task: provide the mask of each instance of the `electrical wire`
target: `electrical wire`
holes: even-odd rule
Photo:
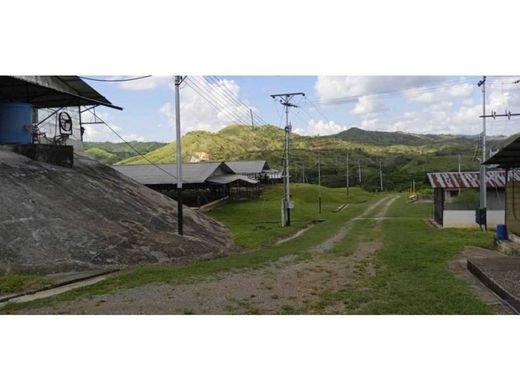
[[[211,98],[207,97],[207,91],[205,91],[195,82],[193,78],[187,78],[185,81],[188,86],[196,93],[209,103],[216,111],[220,113],[220,112],[233,122],[233,123],[238,123],[243,125],[250,126],[248,124],[244,124],[244,122],[239,118],[237,122],[237,117],[232,114],[222,110],[222,109],[215,105]]]
[[[123,82],[139,80],[152,77],[152,75],[147,75],[145,76],[140,76],[131,78],[123,79],[102,79],[80,76],[81,79],[92,81],[101,82]]]
[[[231,120],[231,122],[236,123],[247,126],[249,126],[248,120],[246,121],[231,109],[230,110],[229,106],[220,99],[219,99],[214,96],[214,92],[205,85],[205,81],[201,81],[192,77],[189,80],[190,82],[189,86],[193,89],[210,104],[214,107],[217,113],[221,113]]]
[[[214,76],[207,76],[209,79],[217,83],[221,86],[223,87],[223,92],[233,101],[239,106],[243,106],[246,107],[251,108],[240,99],[236,96],[233,93],[226,85],[223,79],[218,78],[220,77]],[[253,117],[257,117],[257,122],[262,124],[264,125],[268,125],[268,122],[263,119],[258,113],[253,112]]]
[[[94,112],[91,112],[92,115],[94,115],[95,119],[100,121],[109,129],[120,139],[140,156],[143,158],[158,169],[162,171],[168,175],[169,176],[177,180],[177,176],[173,175],[169,172],[157,165],[140,152],[130,143],[127,141],[114,129]]]
[[[306,101],[310,103],[316,110],[328,123],[332,121],[318,108],[318,107],[315,103],[311,101],[305,96],[304,96]]]
[[[235,117],[239,119],[241,123],[247,123],[249,126],[249,114],[247,115],[247,119],[244,119],[244,112],[234,110],[235,103],[230,104],[229,100],[227,100],[222,96],[220,92],[216,86],[209,83],[204,78],[200,78],[192,77],[192,81],[197,82],[200,88],[206,91],[207,94],[212,97],[213,101],[221,106],[224,110],[228,110],[230,114],[234,115]]]

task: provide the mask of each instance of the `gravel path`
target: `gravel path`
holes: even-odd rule
[[[361,243],[351,256],[338,256],[330,251],[345,237],[356,220],[348,220],[335,235],[311,249],[312,258],[297,262],[297,256],[285,256],[265,267],[254,270],[222,273],[217,279],[205,280],[191,284],[173,286],[166,284],[150,284],[126,290],[76,301],[56,303],[54,307],[37,309],[26,313],[30,314],[57,313],[82,314],[268,314],[291,313],[313,313],[312,307],[319,302],[320,294],[325,291],[338,290],[354,278],[358,271],[374,273],[373,261],[374,253],[382,247],[382,240]],[[369,206],[359,217],[374,216],[375,229],[379,229],[381,221],[390,205],[398,196],[388,196]],[[320,312],[341,313],[343,308],[339,307],[321,308]]]

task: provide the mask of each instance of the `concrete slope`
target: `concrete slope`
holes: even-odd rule
[[[35,161],[6,150],[0,150],[0,274],[10,272],[48,273],[119,267],[142,263],[173,262],[186,262],[194,259],[207,258],[228,252],[233,247],[231,234],[225,226],[196,211],[185,208],[185,237],[177,235],[176,202],[127,178],[108,166],[98,163],[83,155],[75,155],[74,168],[62,167]]]

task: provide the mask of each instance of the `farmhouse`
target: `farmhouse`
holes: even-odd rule
[[[244,175],[238,174],[224,162],[199,162],[195,163],[182,163],[183,197],[186,205],[197,207],[228,196],[234,199],[252,198],[259,195],[259,180]],[[140,164],[138,165],[113,165],[114,169],[140,183],[175,198],[177,185],[176,184],[177,164]]]
[[[508,233],[520,236],[520,175],[516,169],[520,168],[520,137],[507,145],[485,162],[486,165],[498,166],[508,172],[507,179],[505,186],[505,223],[507,227]]]
[[[440,173],[428,173],[428,178],[434,191],[434,204],[433,217],[436,222],[444,227],[476,227],[478,226],[475,220],[475,210],[479,205],[478,191],[480,183],[479,172],[444,172]],[[506,172],[502,170],[487,171],[487,197],[488,201],[487,220],[488,227],[494,228],[498,224],[504,224],[505,194]],[[514,177],[520,178],[520,174]]]

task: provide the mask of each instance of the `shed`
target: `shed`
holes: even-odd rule
[[[477,227],[475,220],[475,210],[478,206],[478,198],[471,198],[471,190],[475,196],[480,185],[480,172],[440,172],[438,173],[428,173],[428,178],[434,191],[434,202],[433,217],[436,222],[444,227]],[[503,170],[486,171],[487,183],[488,210],[487,212],[488,226],[492,227],[504,222],[505,196],[504,190],[506,181],[506,172]]]
[[[244,175],[254,179],[261,179],[266,175],[266,171],[271,170],[266,160],[252,160],[250,161],[226,161],[226,164],[232,169],[234,173],[240,175]]]
[[[517,170],[520,166],[520,136],[505,146],[483,164],[490,166],[496,166],[501,168],[508,172],[507,179],[505,186],[505,222],[508,232],[520,237],[520,176]]]
[[[243,175],[237,175],[225,162],[197,162],[195,163],[182,163],[182,172],[185,203],[190,206],[199,206],[227,196],[237,199],[258,197],[260,189],[258,188],[259,180]],[[176,181],[177,173],[177,164],[137,164],[135,165],[113,165],[114,169],[138,182],[175,198],[177,185]]]

